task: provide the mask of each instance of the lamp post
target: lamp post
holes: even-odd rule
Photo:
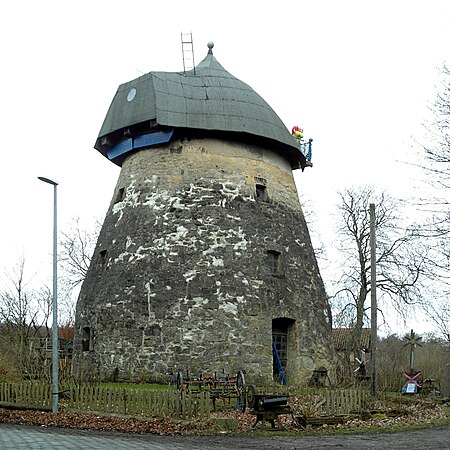
[[[371,359],[372,381],[371,391],[374,398],[377,398],[377,305],[376,286],[377,288],[376,279],[376,227],[375,204],[370,203],[370,239],[371,261]]]
[[[53,185],[54,191],[54,203],[53,226],[53,278],[52,313],[52,413],[58,413],[58,396],[59,392],[58,381],[58,333],[57,310],[57,189],[58,183],[55,181],[45,177],[38,177],[38,179],[46,183]]]

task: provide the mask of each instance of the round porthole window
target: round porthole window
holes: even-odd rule
[[[137,92],[135,88],[131,88],[127,96],[127,101],[131,101],[135,98],[136,94],[136,92]]]

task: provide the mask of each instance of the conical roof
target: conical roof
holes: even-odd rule
[[[95,147],[107,157],[108,149],[124,140],[124,136],[130,137],[130,128],[136,127],[147,133],[151,131],[145,130],[149,125],[153,131],[166,127],[170,129],[191,129],[235,133],[241,133],[271,141],[271,146],[275,144],[295,168],[304,167],[304,157],[299,150],[295,141],[279,117],[261,96],[256,93],[250,86],[235,77],[222,67],[212,53],[212,45],[209,45],[208,55],[190,72],[151,72],[136,79],[120,85],[110,107],[100,131]]]

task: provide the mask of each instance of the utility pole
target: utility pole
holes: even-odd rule
[[[370,206],[370,238],[371,260],[371,363],[372,381],[371,392],[373,397],[377,397],[377,308],[376,285],[376,247],[375,224],[375,204],[371,203]]]

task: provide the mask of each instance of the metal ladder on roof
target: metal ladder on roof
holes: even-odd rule
[[[195,69],[194,52],[193,43],[192,32],[186,33],[181,32],[181,37],[182,50],[183,60],[183,65],[184,75],[188,71],[193,70],[195,76]]]

